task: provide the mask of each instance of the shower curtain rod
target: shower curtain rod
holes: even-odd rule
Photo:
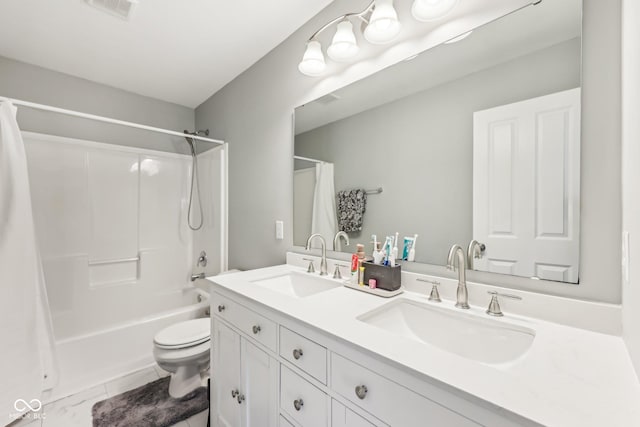
[[[293,155],[294,159],[306,161],[316,163],[325,163],[324,161],[310,158],[299,156]]]
[[[176,136],[185,137],[185,133],[130,122],[81,112],[30,102],[0,96],[0,102],[5,101],[9,101],[15,105],[35,109],[57,113],[91,120],[149,131],[159,133]],[[204,137],[190,134],[187,137],[198,140],[223,145],[224,141]]]

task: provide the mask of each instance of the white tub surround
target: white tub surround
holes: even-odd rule
[[[192,164],[190,156],[48,135],[24,132],[35,224],[42,260],[55,341],[53,345],[60,377],[46,385],[45,401],[56,399],[153,364],[153,337],[160,330],[176,322],[204,316],[206,304],[199,303],[205,296],[194,286],[202,286],[202,281],[189,282],[190,275],[204,270],[196,265],[196,259],[202,249],[208,253],[207,272],[213,274],[226,268],[225,152],[224,145],[201,154],[200,181],[204,215],[204,226],[197,232],[190,231],[186,221]],[[187,144],[180,136],[179,143]]]
[[[455,309],[449,283],[440,278],[443,303],[428,302],[428,287],[417,293],[410,285],[407,292],[390,300],[340,287],[302,297],[292,296],[252,282],[293,272],[306,273],[306,269],[299,264],[272,267],[212,278],[213,348],[212,360],[214,385],[217,381],[215,352],[221,336],[215,331],[230,330],[239,333],[238,345],[257,347],[280,366],[280,383],[274,380],[272,392],[279,390],[280,402],[268,417],[269,421],[280,416],[304,426],[345,425],[328,421],[337,415],[340,420],[354,416],[365,418],[366,423],[346,425],[422,425],[432,413],[433,425],[465,425],[504,426],[532,425],[559,426],[629,426],[640,420],[640,388],[621,337],[514,314],[516,302],[500,300],[505,317],[495,319],[484,314],[490,299],[483,288],[482,298],[474,290],[475,284],[469,282],[471,310]],[[506,363],[481,363],[358,320],[361,315],[398,301],[443,311],[451,316],[470,316],[480,322],[489,319],[504,326],[536,332],[531,347],[521,356]],[[606,323],[609,308],[575,304],[565,310],[568,316],[593,314]],[[321,422],[308,423],[302,418],[313,410],[314,404],[326,406]],[[228,391],[213,389],[212,404],[223,413]],[[306,340],[316,345],[306,345],[306,355],[297,360],[285,346],[299,344]],[[310,399],[298,412],[288,401],[302,392]],[[407,398],[396,402],[395,408],[381,399],[381,394],[392,393]],[[311,368],[299,362],[317,351],[323,352]],[[355,387],[366,385],[369,391],[361,399]],[[262,327],[258,334],[252,331],[251,324]],[[434,323],[431,328],[446,328],[446,325]],[[523,307],[529,303],[526,293],[524,293]],[[300,391],[311,386],[307,393]],[[435,409],[424,409],[433,404]]]

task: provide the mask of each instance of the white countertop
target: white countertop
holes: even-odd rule
[[[567,427],[572,426],[623,427],[640,426],[640,384],[636,377],[622,337],[594,332],[527,317],[508,314],[496,321],[524,326],[535,330],[536,336],[529,351],[515,361],[498,365],[480,363],[414,340],[390,333],[356,319],[360,315],[390,302],[390,300],[343,287],[336,288],[303,298],[293,297],[250,283],[260,279],[285,274],[289,271],[306,272],[289,264],[208,278],[222,288],[264,305],[307,324],[319,330],[367,350],[417,374],[439,381],[543,425]],[[391,300],[402,298],[430,305],[426,294],[407,292]],[[483,308],[473,306],[466,313],[487,318]],[[452,301],[444,300],[436,306],[457,312]]]

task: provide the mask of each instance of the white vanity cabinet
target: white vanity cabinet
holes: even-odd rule
[[[211,360],[214,371],[212,382],[211,398],[212,406],[217,409],[211,412],[212,425],[223,427],[277,427],[278,421],[277,400],[275,396],[277,392],[279,366],[278,361],[244,337],[219,320],[213,319],[212,330],[213,351]]]
[[[479,426],[510,427],[521,425],[466,401],[462,403],[447,392],[435,386],[421,387],[419,382],[411,381],[411,375],[383,362],[377,362],[364,352],[322,334],[305,324],[227,290],[214,286],[211,296],[213,320],[211,380],[212,396],[211,422],[213,426],[222,427],[256,426],[267,427],[283,426],[306,427],[427,427],[475,427]],[[257,334],[255,326],[261,326]]]

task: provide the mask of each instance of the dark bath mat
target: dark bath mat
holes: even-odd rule
[[[207,409],[209,406],[206,387],[200,387],[181,398],[172,398],[168,393],[170,377],[166,377],[102,401],[95,403],[92,409],[93,427],[167,427],[179,422]]]

